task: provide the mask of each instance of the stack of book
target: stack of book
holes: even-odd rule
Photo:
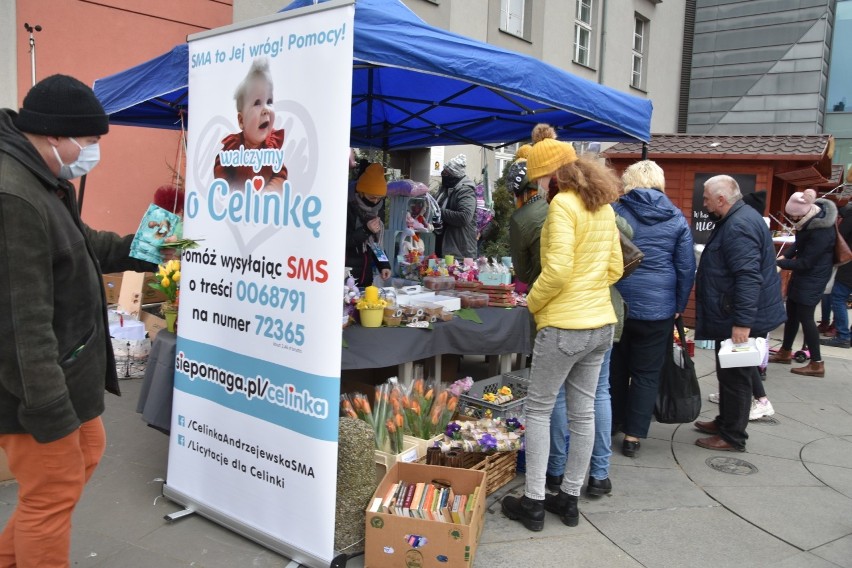
[[[455,494],[452,487],[438,482],[411,482],[401,481],[391,486],[384,497],[374,497],[368,512],[381,512],[395,515],[448,523],[465,524],[470,524],[475,504],[481,489],[477,486],[471,494]]]

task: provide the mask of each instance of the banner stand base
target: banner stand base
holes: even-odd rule
[[[181,518],[195,513],[269,549],[303,565],[313,568],[324,568],[338,566],[333,563],[329,565],[328,560],[317,556],[274,537],[261,530],[244,524],[205,504],[197,502],[190,497],[164,483],[163,488],[163,496],[176,503],[186,508],[173,514]],[[344,556],[344,563],[339,566],[345,566],[345,554],[335,557],[334,561]]]
[[[196,512],[192,509],[187,508],[164,516],[164,518],[167,522],[171,523],[193,514]]]
[[[342,553],[335,557],[333,559],[329,567],[330,568],[345,568],[348,560],[364,554],[364,552],[361,552],[350,555],[345,554],[347,553]]]

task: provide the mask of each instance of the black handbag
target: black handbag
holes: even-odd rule
[[[669,424],[687,423],[696,420],[700,413],[702,404],[700,388],[694,366],[686,348],[686,338],[682,318],[678,317],[675,321],[680,340],[683,367],[679,366],[674,360],[673,351],[673,339],[668,342],[667,355],[662,369],[658,394],[654,410],[654,416],[657,422]]]
[[[623,274],[620,280],[628,277],[639,266],[645,255],[632,241],[619,231],[620,241],[623,259]]]

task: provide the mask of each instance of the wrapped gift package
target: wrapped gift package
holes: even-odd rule
[[[762,338],[749,338],[748,343],[734,344],[730,338],[722,341],[718,355],[720,367],[724,368],[756,366],[760,365],[763,361],[766,349],[766,339]]]

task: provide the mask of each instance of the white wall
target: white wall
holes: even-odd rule
[[[15,43],[20,40],[16,25],[16,10],[14,1],[1,1],[0,6],[0,53],[12,54],[12,57],[0,57],[0,77],[4,77],[0,84],[0,108],[11,108],[17,110],[20,105],[17,95],[17,67],[15,54],[19,51]]]

